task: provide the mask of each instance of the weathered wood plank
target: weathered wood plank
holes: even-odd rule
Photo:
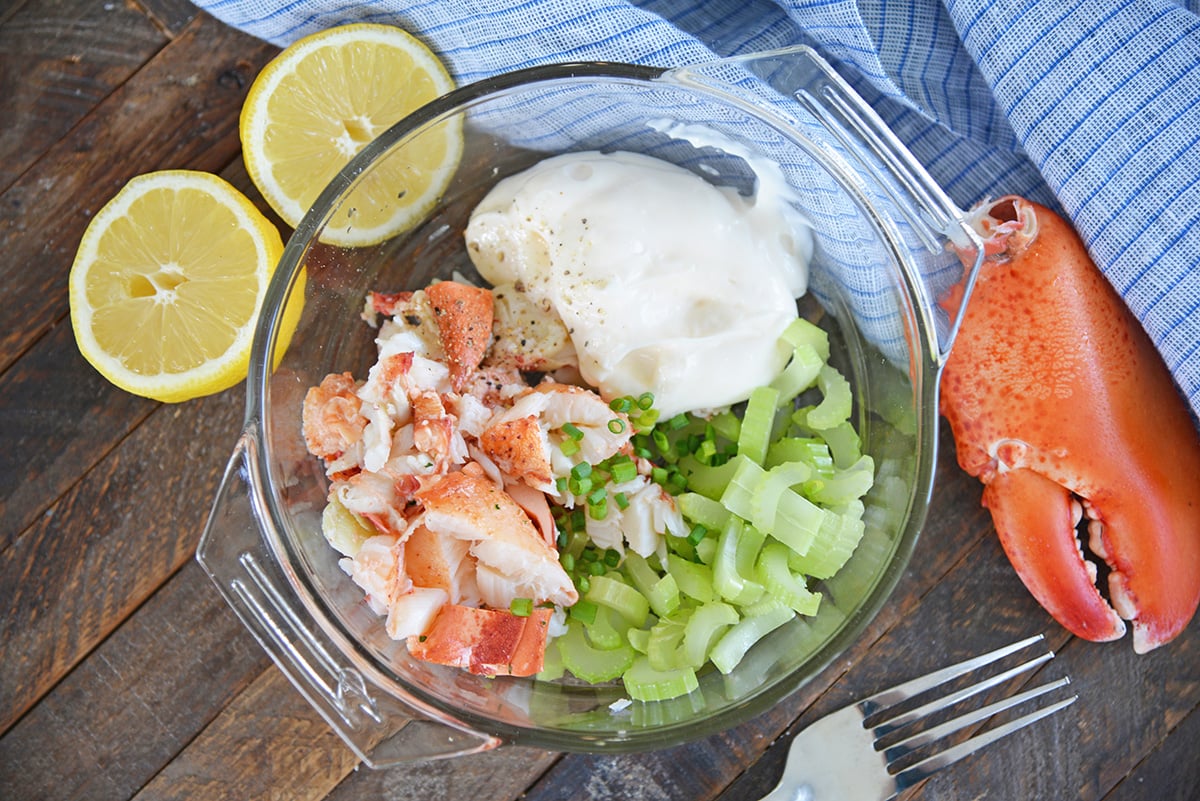
[[[1200,791],[1200,707],[1196,707],[1171,733],[1161,744],[1105,797],[1105,801],[1143,801],[1148,798],[1157,801],[1194,801]]]
[[[219,171],[232,161],[238,152],[237,119],[249,83],[276,49],[203,15],[87,117],[0,196],[0,247],[7,255],[0,268],[8,299],[0,310],[0,370],[4,370],[66,313],[66,277],[79,240],[90,217],[134,174],[169,167]],[[112,154],[128,154],[126,159],[113,159]]]
[[[172,36],[177,35],[194,19],[203,13],[193,4],[185,0],[137,0],[138,5],[160,26]]]
[[[228,608],[198,564],[191,562],[176,574],[0,740],[0,785],[9,797],[28,799],[128,799],[151,779],[238,695],[271,665],[269,659]]]
[[[384,770],[359,770],[351,774],[328,795],[326,801],[357,801],[368,798],[380,801],[408,801],[412,799],[487,799],[491,801],[509,801],[520,798],[524,792],[559,756],[553,753],[525,747],[503,747],[494,751],[448,760],[438,760]]]
[[[274,798],[295,801],[319,801],[359,764],[357,759],[314,709],[307,704],[279,671],[273,668],[262,673],[255,682],[226,707],[223,713],[139,793],[132,797],[138,801],[216,801],[220,799]]]
[[[226,462],[239,433],[244,401],[242,393],[237,388],[215,396],[156,411],[5,551],[0,554],[0,597],[7,600],[0,622],[0,732],[11,725],[193,555]]]
[[[3,100],[5,123],[0,128],[0,189],[6,188],[96,105],[134,73],[166,43],[167,38],[150,19],[135,6],[124,3],[98,3],[91,0],[33,0],[0,17],[0,96]]]
[[[5,549],[91,467],[96,464],[124,437],[137,426],[160,404],[117,390],[88,365],[77,350],[69,324],[58,325],[34,345],[12,368],[0,375],[0,550]]]

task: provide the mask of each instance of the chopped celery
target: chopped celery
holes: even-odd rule
[[[847,469],[835,471],[832,475],[814,479],[804,484],[803,493],[811,500],[826,506],[837,506],[862,497],[874,484],[874,463],[870,455],[863,455],[857,462]]]
[[[686,560],[674,554],[668,554],[668,574],[674,577],[679,590],[685,595],[702,604],[716,600],[717,596],[713,584],[712,569],[705,564],[700,564]]]
[[[764,460],[773,430],[779,392],[774,387],[764,386],[755,389],[751,392],[742,421],[737,447],[738,453],[759,464]]]
[[[763,479],[765,471],[761,466],[745,455],[739,454],[729,463],[735,465],[734,472],[720,499],[722,505],[731,513],[745,520],[753,519],[753,497],[755,489]]]
[[[731,517],[721,533],[714,558],[713,571],[714,587],[719,596],[730,602],[741,605],[752,603],[763,594],[763,586],[739,572],[738,558],[738,550],[746,528],[745,522],[736,517]]]
[[[686,492],[676,497],[676,502],[680,512],[690,521],[701,524],[710,530],[716,531],[722,528],[729,516],[729,511],[717,500],[695,492]],[[729,464],[735,466],[733,460]]]
[[[834,464],[837,468],[844,469],[851,467],[861,456],[861,439],[852,424],[847,421],[843,421],[832,427],[820,432],[826,443],[832,456]]]
[[[686,623],[682,646],[682,658],[684,663],[698,668],[706,662],[713,646],[725,631],[741,619],[735,607],[720,601],[703,604],[693,612]]]
[[[634,552],[629,552],[626,557],[625,568],[636,588],[646,599],[651,610],[659,617],[666,617],[680,606],[680,591],[676,579],[669,572],[660,576],[641,556]]]
[[[781,339],[794,348],[805,346],[812,347],[822,361],[827,361],[830,357],[830,349],[828,333],[813,323],[803,318],[798,318],[789,324],[781,334]]]
[[[713,416],[709,421],[713,428],[716,435],[730,442],[737,442],[740,435],[741,421],[736,415],[728,411],[724,411]]]
[[[553,641],[558,646],[563,664],[573,675],[584,681],[592,683],[600,683],[619,678],[633,663],[636,655],[632,647],[626,644],[613,649],[601,649],[594,647],[587,641],[583,625],[576,621],[571,621],[568,626],[567,631]]]
[[[698,687],[698,681],[694,669],[687,667],[670,670],[658,670],[652,667],[647,656],[637,656],[630,668],[625,671],[622,677],[625,688],[632,699],[645,702],[666,700],[689,694]]]
[[[775,530],[776,513],[781,495],[796,485],[809,480],[812,475],[812,468],[804,462],[786,462],[775,466],[768,470],[763,480],[753,494],[752,501],[752,523],[763,532],[770,532]]]
[[[681,667],[680,648],[686,629],[686,623],[670,619],[661,619],[650,629],[646,652],[650,665],[658,670],[668,670]]]
[[[710,536],[703,539],[695,545],[695,551],[697,556],[703,564],[711,566],[714,560],[718,544],[718,537]]]
[[[626,634],[629,645],[639,654],[645,654],[648,647],[649,629],[630,627]]]
[[[829,578],[848,561],[864,532],[864,525],[862,520],[863,506],[862,501],[854,500],[841,509],[825,509],[824,520],[816,539],[805,553],[792,555],[788,560],[793,570],[818,579]]]
[[[553,681],[562,677],[566,669],[562,657],[560,649],[551,642],[544,652],[542,669],[536,675],[537,679],[543,681]]]
[[[601,650],[611,650],[619,647],[628,641],[624,630],[629,628],[628,623],[614,621],[613,617],[620,617],[612,609],[600,608],[593,622],[584,624],[585,631],[588,639],[592,645]]]
[[[729,461],[716,467],[702,464],[695,456],[685,455],[679,459],[678,464],[679,471],[687,480],[689,489],[701,495],[714,499],[719,498],[722,490],[729,480],[734,470]]]
[[[821,369],[818,376],[817,383],[823,395],[823,399],[818,406],[810,411],[807,416],[808,425],[818,430],[827,430],[850,418],[852,407],[852,400],[849,382],[834,368],[826,364]]]
[[[768,542],[762,549],[757,565],[757,577],[766,589],[769,596],[782,602],[799,614],[809,616],[816,614],[821,600],[821,594],[809,591],[802,577],[792,572],[788,564],[790,548],[778,542]]]
[[[772,381],[771,386],[778,391],[777,406],[783,406],[789,404],[801,393],[813,386],[821,368],[824,363],[813,347],[805,344],[796,347],[790,360],[782,372]]]
[[[606,607],[617,612],[633,625],[640,626],[644,623],[649,613],[649,604],[645,596],[629,585],[609,575],[592,576],[585,599],[599,606]]]
[[[760,605],[755,614],[747,616],[727,630],[710,652],[710,659],[716,668],[726,674],[733,670],[749,648],[773,630],[793,619],[795,614],[791,608],[779,602]]]

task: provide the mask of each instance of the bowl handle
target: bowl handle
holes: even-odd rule
[[[252,476],[256,470],[253,455],[257,443],[250,428],[242,436],[231,457],[195,557],[238,617],[294,686],[366,765],[378,769],[416,761],[460,756],[493,749],[503,743],[499,738],[473,730],[464,724],[441,714],[417,712],[415,698],[406,703],[376,687],[347,661],[327,634],[317,629],[291,589],[264,535],[266,522],[258,509]]]
[[[948,239],[960,254],[974,254],[973,264],[968,264],[964,279],[965,298],[969,297],[984,257],[982,242],[967,218],[870,105],[810,46],[793,46],[770,51],[751,53],[665,71],[661,79],[683,83],[700,83],[738,94],[744,93],[735,87],[746,72],[756,77],[777,93],[795,99],[859,164],[873,176],[924,246],[937,253]],[[964,300],[955,318],[941,331],[934,349],[939,365],[945,363],[967,304]],[[924,309],[932,314],[937,299],[920,275],[914,277],[923,294]],[[754,103],[765,112],[780,115],[780,110],[756,96]]]

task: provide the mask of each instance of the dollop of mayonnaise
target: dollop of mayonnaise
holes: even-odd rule
[[[511,284],[544,308],[554,309],[566,327],[577,353],[581,375],[607,398],[653,392],[656,406],[665,417],[684,411],[722,407],[745,399],[754,388],[772,381],[789,356],[777,337],[797,315],[795,299],[805,292],[812,244],[810,231],[781,192],[759,190],[752,197],[714,186],[692,172],[659,159],[632,153],[580,152],[549,158],[498,183],[474,210],[466,231],[467,251],[481,275],[493,285]]]

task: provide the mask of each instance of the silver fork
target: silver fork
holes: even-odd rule
[[[1047,662],[1055,655],[1048,651],[1016,666],[907,711],[877,722],[897,705],[955,679],[981,669],[1044,639],[1038,635],[890,688],[834,712],[803,729],[792,742],[780,784],[761,801],[885,801],[942,768],[1011,733],[1067,707],[1078,698],[1077,694],[1019,717],[895,771],[896,763],[923,747],[961,729],[1071,683],[1068,676],[955,717],[889,745],[880,745],[880,741],[898,730]]]

